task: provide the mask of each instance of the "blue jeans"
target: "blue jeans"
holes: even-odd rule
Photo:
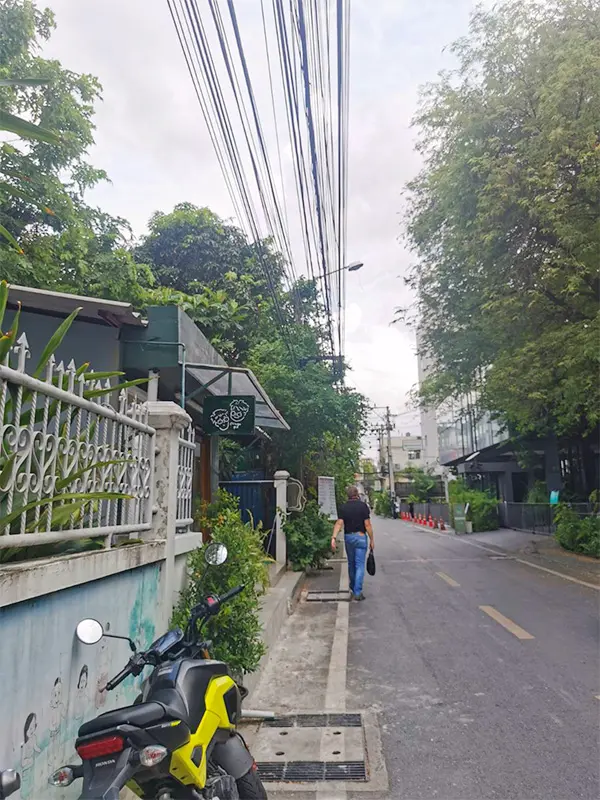
[[[368,539],[366,534],[354,533],[344,535],[345,546],[348,560],[349,580],[349,585],[351,593],[356,596],[362,594],[368,543]]]

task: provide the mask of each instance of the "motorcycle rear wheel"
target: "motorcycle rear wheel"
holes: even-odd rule
[[[266,791],[256,769],[252,769],[236,782],[240,800],[268,800]]]

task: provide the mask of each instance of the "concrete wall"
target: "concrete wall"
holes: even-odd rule
[[[163,539],[143,544],[0,567],[0,684],[3,690],[2,723],[0,730],[0,765],[17,769],[23,776],[22,800],[79,796],[76,786],[63,792],[47,788],[47,778],[57,767],[75,758],[74,745],[79,725],[104,711],[132,703],[139,691],[143,676],[128,679],[110,694],[98,690],[127,663],[130,653],[127,643],[108,639],[94,646],[83,646],[75,637],[76,624],[84,617],[96,618],[112,633],[130,637],[144,649],[162,632],[187,578],[187,554],[201,544],[202,534],[184,533],[176,536],[172,555],[174,562],[172,588],[167,590],[166,567],[170,550]]]
[[[112,693],[98,691],[128,660],[130,652],[126,642],[107,639],[94,646],[84,646],[75,638],[75,629],[79,620],[86,617],[96,618],[113,633],[130,636],[142,647],[148,646],[157,634],[161,589],[161,569],[159,564],[151,564],[0,609],[0,630],[2,634],[0,653],[0,679],[3,691],[4,712],[0,732],[0,765],[20,770],[22,777],[21,800],[61,796],[60,792],[47,787],[48,774],[74,757],[74,743],[79,725],[103,711],[132,702],[138,692],[142,677],[129,679]]]

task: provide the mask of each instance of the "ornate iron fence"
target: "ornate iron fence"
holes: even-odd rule
[[[516,530],[547,535],[553,535],[556,529],[555,514],[558,506],[548,504],[516,503],[501,502],[498,507],[502,526]],[[581,517],[589,516],[597,513],[592,503],[573,503],[568,505]]]
[[[154,429],[148,425],[148,414],[144,404],[128,399],[125,389],[119,392],[116,408],[110,402],[115,393],[107,373],[97,374],[71,363],[66,366],[50,357],[41,377],[33,377],[24,371],[29,352],[27,339],[23,334],[13,352],[14,368],[9,367],[9,356],[0,367],[0,549],[100,536],[109,547],[114,535],[139,533],[152,528],[152,500],[154,476]]]
[[[177,488],[177,511],[176,528],[178,532],[189,530],[193,523],[193,482],[195,451],[195,430],[191,424],[179,434]]]

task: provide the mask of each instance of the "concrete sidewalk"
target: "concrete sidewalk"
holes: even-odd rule
[[[371,709],[347,707],[347,668],[350,601],[310,601],[311,594],[344,592],[349,598],[346,560],[338,556],[329,562],[326,568],[303,577],[300,601],[282,629],[278,641],[272,649],[253,692],[245,704],[247,708],[274,712],[278,720],[271,724],[261,724],[246,720],[240,728],[261,770],[271,775],[267,788],[270,800],[346,800],[348,792],[384,794],[388,785],[377,716]],[[349,779],[347,770],[362,769],[369,779]],[[303,778],[289,778],[289,769],[310,770]],[[310,777],[319,769],[329,771],[328,779]],[[273,778],[273,769],[276,775],[287,769],[287,778]]]
[[[574,578],[595,584],[600,586],[600,560],[569,552],[563,549],[553,536],[537,534],[503,528],[496,531],[464,535],[470,539],[511,554],[518,554],[523,561],[557,571]]]

